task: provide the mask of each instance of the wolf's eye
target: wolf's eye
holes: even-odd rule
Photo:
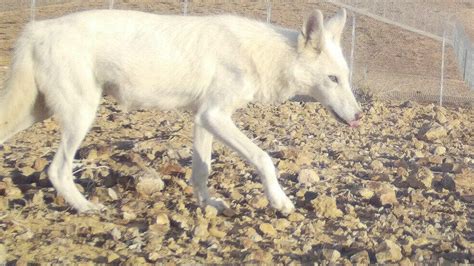
[[[339,83],[339,81],[337,77],[338,76],[330,75],[327,77],[333,82],[337,84]]]

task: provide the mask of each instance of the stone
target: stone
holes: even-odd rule
[[[322,195],[311,201],[315,210],[317,214],[327,218],[335,218],[340,217],[343,215],[342,211],[337,208],[336,202],[335,198],[330,197],[325,195]]]
[[[7,253],[6,248],[4,244],[0,244],[0,265],[6,265],[7,261]]]
[[[383,170],[384,166],[382,162],[378,160],[375,160],[370,163],[370,168],[375,171],[379,171]]]
[[[431,141],[435,141],[443,138],[447,136],[447,131],[445,127],[435,124],[426,124],[421,127],[421,128],[418,133],[418,137],[424,140]]]
[[[259,196],[252,198],[250,201],[250,205],[255,208],[258,209],[264,208],[268,206],[269,203],[266,197],[264,196]]]
[[[116,191],[112,188],[108,188],[107,191],[109,198],[113,200],[118,200],[118,196]]]
[[[435,119],[438,123],[443,124],[444,124],[448,121],[445,114],[440,111],[437,111],[435,114]]]
[[[122,237],[121,231],[116,227],[112,229],[111,234],[112,238],[116,241],[119,241]]]
[[[444,176],[443,176],[439,183],[441,187],[450,191],[456,191],[456,183],[453,178],[447,175],[446,175]]]
[[[164,183],[160,178],[156,177],[145,177],[140,179],[136,186],[137,191],[141,196],[146,198],[151,196],[155,193],[160,192],[164,187]]]
[[[46,167],[48,165],[48,161],[46,159],[42,158],[39,158],[35,160],[33,164],[33,169],[34,169],[38,172],[42,172]]]
[[[361,189],[357,191],[358,195],[367,200],[371,199],[374,195],[375,194],[373,190],[366,188],[361,188]]]
[[[253,264],[272,265],[273,257],[271,253],[272,252],[267,252],[259,249],[257,250],[252,250],[250,254],[249,254],[245,257],[244,262],[247,264]]]
[[[418,189],[427,189],[431,188],[432,183],[434,176],[430,169],[426,167],[420,167],[411,173],[407,179],[408,186]]]
[[[402,256],[401,249],[397,244],[390,240],[384,240],[379,246],[377,250],[375,255],[378,263],[385,263],[396,262],[402,259]]]
[[[260,230],[263,234],[271,237],[275,237],[277,234],[277,232],[271,224],[267,223],[261,223],[259,227]]]
[[[209,234],[214,237],[218,238],[222,238],[226,236],[226,233],[225,232],[220,230],[216,227],[215,226],[211,226],[209,229]]]
[[[205,208],[205,217],[208,219],[212,219],[216,218],[218,214],[218,211],[214,206],[208,205]]]
[[[377,206],[394,205],[398,203],[394,187],[388,183],[384,182],[374,182],[376,181],[368,183],[367,188],[372,191],[373,191],[374,195],[371,199],[372,203]]]
[[[440,156],[445,154],[446,152],[446,148],[442,146],[437,146],[434,151],[434,154]]]
[[[275,221],[274,226],[275,224],[275,229],[280,230],[278,231],[283,231],[288,228],[291,224],[289,220],[282,218],[283,219],[279,219]]]
[[[313,184],[320,181],[320,177],[318,175],[315,170],[309,169],[303,169],[299,172],[298,177],[298,182],[302,184],[309,185]]]
[[[156,222],[155,223],[159,225],[170,225],[170,221],[167,215],[163,213],[159,214],[158,214],[156,218]]]
[[[370,264],[370,260],[368,252],[365,250],[361,251],[360,251],[352,255],[350,258],[351,263],[355,264],[366,265]]]
[[[305,218],[302,214],[295,212],[291,213],[288,217],[288,220],[292,222],[298,222],[304,220]]]
[[[115,252],[111,252],[107,257],[107,263],[112,263],[121,258],[120,257],[116,252],[115,254]]]
[[[200,223],[196,226],[195,227],[193,233],[194,237],[201,239],[206,239],[209,235],[208,228],[208,224],[206,223]]]
[[[330,262],[336,262],[341,256],[340,252],[336,250],[332,249],[323,249],[321,252],[322,258]]]

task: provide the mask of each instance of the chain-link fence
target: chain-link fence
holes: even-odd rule
[[[368,91],[376,97],[383,99],[412,100],[426,102],[440,102],[443,97],[443,102],[455,104],[460,103],[474,104],[474,91],[468,89],[463,79],[473,84],[474,73],[472,45],[461,24],[454,21],[453,16],[461,6],[445,4],[441,1],[433,1],[434,5],[422,0],[406,1],[359,0],[319,1],[305,2],[297,1],[177,1],[133,0],[88,0],[84,1],[74,0],[0,0],[0,65],[5,70],[10,61],[11,51],[14,42],[24,24],[33,19],[41,20],[83,10],[108,8],[119,9],[131,9],[163,14],[199,15],[229,13],[240,15],[296,29],[300,28],[303,17],[312,9],[319,8],[326,14],[333,14],[342,5],[348,7],[349,15],[343,46],[353,69],[353,83],[355,88]],[[441,43],[444,34],[449,45],[443,58]],[[441,70],[442,61],[444,68]]]

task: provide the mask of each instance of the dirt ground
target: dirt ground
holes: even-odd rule
[[[102,203],[108,208],[100,214],[78,214],[69,208],[51,186],[45,173],[58,145],[60,130],[53,119],[48,119],[19,134],[0,147],[0,263],[24,265],[30,263],[70,264],[75,263],[93,264],[102,263],[137,265],[151,263],[237,263],[294,264],[315,262],[345,264],[356,263],[398,263],[402,264],[450,262],[474,263],[474,108],[461,106],[441,107],[409,101],[375,101],[369,94],[360,95],[365,115],[361,128],[352,129],[340,124],[318,103],[286,102],[280,105],[251,104],[233,115],[237,124],[253,141],[270,154],[279,170],[281,184],[296,205],[296,212],[285,218],[268,206],[256,171],[233,152],[215,141],[212,154],[213,172],[208,183],[213,194],[226,200],[232,209],[218,215],[214,208],[198,208],[189,183],[191,168],[192,114],[185,112],[137,111],[125,113],[108,98],[104,100],[95,123],[75,158],[74,174],[79,189],[93,201]],[[356,44],[361,49],[358,62],[367,62],[377,74],[363,84],[373,91],[381,91],[386,86],[396,93],[404,86],[394,86],[409,74],[424,80],[434,80],[437,59],[436,42],[360,17],[358,27],[361,34]],[[0,65],[10,62],[11,46],[30,13],[10,11],[0,15]],[[337,10],[329,4],[297,4],[282,2],[273,6],[271,22],[298,28],[303,11],[316,6],[326,11]],[[209,4],[196,2],[190,8],[190,14],[219,13],[223,10],[262,19],[265,15],[265,5],[258,2],[239,4]],[[178,2],[155,4],[151,1],[117,3],[117,8],[139,8],[161,13],[179,13],[181,8]],[[65,4],[41,8],[37,15],[39,19],[81,8]],[[452,57],[447,70],[448,76],[456,85],[460,80]]]

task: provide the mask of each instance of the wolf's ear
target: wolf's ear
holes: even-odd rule
[[[301,50],[307,48],[311,48],[315,50],[319,53],[323,49],[324,41],[323,35],[324,33],[324,28],[323,15],[320,10],[315,10],[310,14],[304,22],[302,27],[301,32],[298,38],[298,48],[301,52]]]
[[[340,43],[344,27],[346,22],[346,18],[347,14],[346,15],[346,10],[343,8],[334,16],[326,22],[325,27],[326,31],[330,34],[334,41],[339,44]]]

